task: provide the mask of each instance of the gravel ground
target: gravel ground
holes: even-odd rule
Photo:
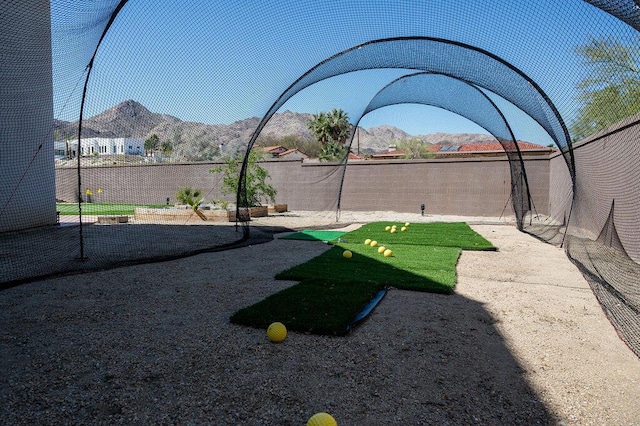
[[[329,411],[341,425],[432,425],[492,424],[640,425],[640,360],[620,341],[582,276],[558,248],[543,243],[504,224],[480,224],[472,226],[499,248],[498,252],[464,252],[459,260],[456,294],[448,296],[391,289],[369,318],[345,338],[292,333],[281,344],[271,344],[263,331],[229,324],[230,314],[294,283],[272,279],[275,273],[308,260],[329,248],[321,242],[281,240],[171,261],[49,279],[0,291],[0,424],[143,424],[303,425],[314,412]],[[274,226],[311,226],[313,221],[284,216],[272,219]],[[390,218],[383,213],[347,218],[369,221]],[[395,214],[393,220],[406,221],[406,216]]]

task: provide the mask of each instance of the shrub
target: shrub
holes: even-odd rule
[[[191,206],[194,211],[197,210],[198,206],[202,203],[203,199],[202,195],[202,191],[198,189],[193,189],[190,187],[185,187],[176,192],[176,199],[179,203]]]

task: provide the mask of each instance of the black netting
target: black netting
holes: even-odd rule
[[[429,105],[444,109],[465,117],[481,126],[499,141],[509,158],[512,188],[511,193],[512,204],[518,227],[522,229],[524,216],[531,210],[531,199],[523,162],[515,137],[504,115],[492,100],[476,86],[463,80],[447,75],[431,73],[417,73],[398,78],[381,89],[371,100],[355,124],[357,126],[363,116],[377,109],[392,105],[411,103]],[[353,145],[353,133],[349,147]]]
[[[293,112],[308,115],[335,108],[347,110],[354,129],[374,114],[408,104],[446,109],[479,125],[507,153],[506,161],[459,160],[389,163],[319,162],[316,155],[287,161],[271,153],[261,162],[278,192],[275,200],[263,199],[261,204],[286,203],[292,211],[324,212],[327,224],[335,221],[336,211],[345,208],[413,212],[423,202],[431,214],[498,216],[507,202],[519,228],[566,248],[567,254],[582,270],[621,335],[638,352],[637,267],[640,257],[637,228],[640,190],[637,107],[639,54],[640,4],[632,0],[520,2],[444,0],[407,2],[399,0],[265,2],[248,6],[241,2],[194,2],[27,0],[0,2],[0,166],[0,236],[2,247],[0,282],[7,285],[40,276],[158,260],[223,248],[247,238],[267,237],[271,229],[254,216],[247,222],[251,184],[242,172],[238,191],[224,191],[224,169],[231,159],[248,173],[249,152],[284,143],[291,151],[318,148],[304,123],[294,126],[287,119]],[[348,173],[352,164],[391,175],[406,173],[406,187],[380,198],[367,184],[366,173]],[[179,203],[178,192],[191,187],[210,209],[174,208],[172,218],[160,219],[143,209],[159,209]],[[558,151],[549,158],[526,156],[519,147],[533,134],[538,145],[552,144]],[[448,179],[444,195],[431,180],[446,167]],[[585,58],[588,45],[611,48],[605,56]],[[98,221],[109,224],[127,220],[128,225],[97,226]],[[396,141],[389,137],[376,144],[376,149]],[[353,132],[350,148],[361,133]],[[473,196],[484,199],[465,204]],[[226,233],[213,227],[224,224]]]
[[[401,38],[376,40],[352,47],[320,63],[308,71],[286,90],[271,107],[260,123],[250,145],[274,113],[295,94],[311,85],[328,78],[351,72],[368,69],[385,69],[392,68],[421,70],[449,75],[494,92],[514,104],[530,116],[546,130],[553,140],[567,155],[567,165],[573,170],[570,147],[571,143],[567,129],[556,108],[539,86],[528,76],[504,60],[477,47],[449,40],[420,37],[403,37]]]

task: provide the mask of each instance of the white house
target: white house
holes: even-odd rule
[[[81,145],[80,154],[83,156],[96,155],[100,156],[107,155],[144,155],[144,141],[140,139],[128,138],[99,138],[98,137],[81,139]],[[72,158],[76,156],[77,148],[77,140],[71,140],[67,142],[61,141],[54,142],[54,150],[56,158],[63,158],[68,156]]]

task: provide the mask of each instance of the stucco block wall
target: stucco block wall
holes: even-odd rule
[[[221,179],[208,171],[220,164],[214,163],[199,163],[193,164],[98,167],[89,167],[81,170],[81,191],[84,200],[87,188],[93,191],[93,202],[114,202],[152,204],[165,204],[168,197],[170,204],[175,204],[175,194],[181,188],[188,186],[203,190],[207,200],[223,198],[219,193]],[[78,191],[77,170],[73,168],[57,168],[56,173],[56,197],[60,200],[71,202],[78,202]],[[98,189],[102,189],[102,194],[97,194]]]
[[[22,0],[18,2],[0,2],[0,46],[9,46],[9,49],[0,49],[0,148],[3,152],[0,156],[0,207],[2,214],[0,218],[0,232],[52,224],[56,222],[54,186],[53,141],[52,133],[53,109],[52,67],[49,0]]]
[[[511,215],[512,211],[510,199],[510,175],[508,161],[504,159],[458,159],[456,160],[433,160],[413,161],[365,162],[349,164],[345,181],[343,200],[343,208],[347,210],[390,210],[402,212],[420,212],[420,205],[425,204],[425,214],[438,214],[482,216],[498,216],[502,214]],[[533,194],[545,211],[548,197],[548,165],[546,161],[529,161],[526,165]]]
[[[425,203],[425,214],[488,216],[512,215],[510,197],[510,176],[508,160],[494,159],[427,160],[413,161],[366,161],[349,163],[346,169],[341,209],[346,210],[384,210],[419,213],[421,204]],[[220,195],[222,175],[208,172],[220,163],[197,163],[199,164],[96,167],[82,169],[82,194],[89,188],[94,193],[93,202],[116,202],[165,204],[167,198],[174,204],[176,191],[185,186],[203,189],[207,201],[218,199],[235,200],[235,195]],[[339,186],[344,168],[339,164],[305,163],[298,161],[267,161],[261,164],[270,172],[270,182],[278,191],[276,203],[288,204],[290,210],[332,211],[337,207]],[[534,202],[539,213],[547,215],[549,191],[549,161],[532,159],[525,162]],[[66,201],[77,201],[76,169],[56,169],[56,197]],[[102,194],[97,194],[97,189],[102,189]]]

